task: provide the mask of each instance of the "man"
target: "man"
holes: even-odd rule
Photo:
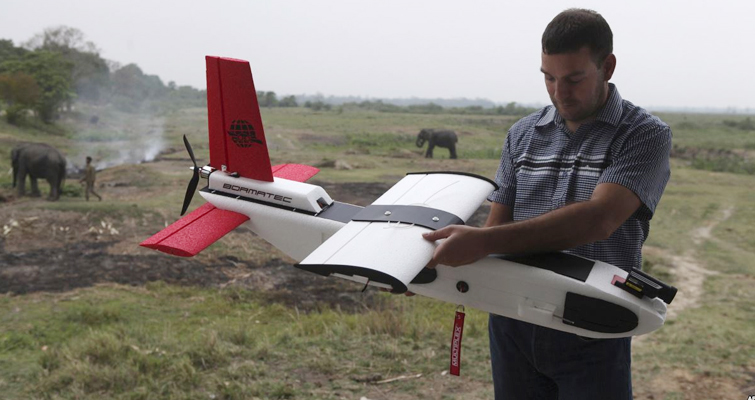
[[[438,245],[428,267],[442,264],[456,266],[471,263],[491,253],[523,253],[561,251],[607,262],[625,269],[641,268],[641,247],[649,232],[649,223],[669,178],[670,128],[657,118],[622,98],[614,85],[609,83],[616,66],[610,27],[600,14],[590,10],[572,9],[560,13],[546,28],[542,38],[541,70],[553,106],[546,107],[518,121],[510,130],[504,144],[496,181],[501,187],[488,198],[493,202],[485,227],[450,226],[423,236],[430,241],[446,239]],[[489,321],[491,357],[496,399],[632,399],[630,339],[592,340],[492,314]]]
[[[90,193],[97,197],[100,202],[102,200],[101,196],[94,191],[94,186],[96,174],[96,170],[91,164],[92,158],[88,156],[86,158],[85,176],[79,182],[86,182],[86,186],[85,195],[86,201],[89,201],[89,195]]]

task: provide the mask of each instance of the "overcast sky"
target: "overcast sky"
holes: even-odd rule
[[[596,9],[612,26],[617,66],[613,79],[624,98],[644,107],[680,107],[755,108],[755,2],[749,1],[581,1],[423,1],[401,0],[362,1],[296,0],[287,1],[215,0],[202,2],[151,0],[74,0],[66,1],[0,0],[0,37],[20,44],[49,27],[64,25],[79,29],[101,49],[101,57],[124,64],[137,63],[145,73],[157,75],[164,81],[205,89],[204,55],[216,55],[250,60],[257,90],[272,90],[279,94],[310,94],[394,98],[485,98],[498,102],[549,103],[540,68],[540,37],[545,26],[559,12],[572,6]]]

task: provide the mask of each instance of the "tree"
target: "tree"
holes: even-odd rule
[[[156,100],[161,98],[168,94],[170,90],[163,84],[159,77],[152,75],[146,75],[142,71],[136,64],[129,64],[113,72],[111,79],[112,87],[113,100],[117,107],[124,111],[135,112],[139,110],[143,102],[147,100]]]
[[[11,40],[0,39],[0,63],[4,63],[2,62],[13,59],[17,59],[23,56],[28,51],[23,48],[14,46]]]
[[[17,124],[23,115],[24,111],[32,109],[40,99],[41,95],[41,90],[33,77],[23,72],[16,72],[12,73],[0,74],[0,99],[5,103],[6,117],[7,122],[11,124]]]
[[[64,26],[48,28],[25,43],[24,47],[33,50],[43,50],[59,54],[72,64],[71,77],[78,99],[95,102],[99,100],[103,89],[108,86],[110,70],[106,61],[99,56],[99,50],[91,41],[86,41],[83,32],[75,28]]]
[[[58,113],[61,106],[75,97],[75,93],[71,90],[71,76],[72,64],[59,54],[45,51],[28,52],[18,59],[11,59],[0,64],[0,74],[6,74],[23,73],[32,76],[40,90],[40,95],[34,107],[42,121],[46,123],[51,123]]]
[[[279,103],[278,102],[279,107],[298,107],[298,104],[296,100],[296,97],[292,95],[284,97]]]
[[[313,110],[314,111],[326,110],[330,110],[331,109],[331,105],[320,100],[318,100],[313,102],[309,101],[305,102],[304,106]]]
[[[271,92],[260,91],[256,91],[259,106],[264,107],[274,107],[278,106],[278,101],[275,92],[269,91]]]
[[[66,53],[74,50],[79,52],[100,53],[93,42],[85,41],[83,32],[78,29],[62,25],[55,27],[47,28],[41,33],[37,34],[22,45],[24,47],[31,50],[42,49],[55,52]]]

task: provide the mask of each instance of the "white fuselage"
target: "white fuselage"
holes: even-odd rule
[[[647,333],[661,327],[665,319],[666,305],[661,299],[637,298],[612,284],[613,277],[626,278],[627,272],[606,263],[595,261],[589,276],[584,282],[551,271],[493,257],[488,257],[469,265],[457,268],[440,265],[436,268],[437,277],[430,283],[408,285],[409,291],[455,304],[462,305],[587,337],[600,338],[623,337]],[[246,215],[250,218],[245,226],[299,263],[348,223],[318,216],[325,206],[334,203],[320,186],[276,178],[274,182],[261,182],[243,178],[235,178],[216,172],[210,176],[208,188],[199,193],[216,207]],[[564,299],[567,292],[604,300],[628,309],[637,315],[639,323],[633,331],[621,333],[602,333],[565,324],[562,320],[564,313]],[[339,275],[340,277],[365,284],[369,279],[356,275]],[[457,287],[462,280],[469,288],[463,294]],[[373,286],[389,287],[385,284],[369,282]],[[387,229],[402,229],[397,223],[395,228],[388,225]]]

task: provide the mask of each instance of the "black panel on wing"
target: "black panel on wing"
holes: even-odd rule
[[[392,289],[391,292],[397,294],[405,293],[408,289],[403,283],[394,277],[384,273],[372,269],[355,266],[327,264],[294,264],[295,267],[324,276],[328,276],[334,273],[349,276],[359,276],[367,278],[372,281],[390,285]]]
[[[464,221],[454,214],[437,209],[422,206],[406,205],[377,205],[373,204],[362,209],[351,219],[355,221],[368,222],[383,222],[388,223],[392,222],[416,225],[435,230],[443,228],[449,225],[464,225]]]
[[[363,207],[335,201],[315,216],[336,221],[346,223],[350,222],[354,216],[358,214],[363,208]]]

